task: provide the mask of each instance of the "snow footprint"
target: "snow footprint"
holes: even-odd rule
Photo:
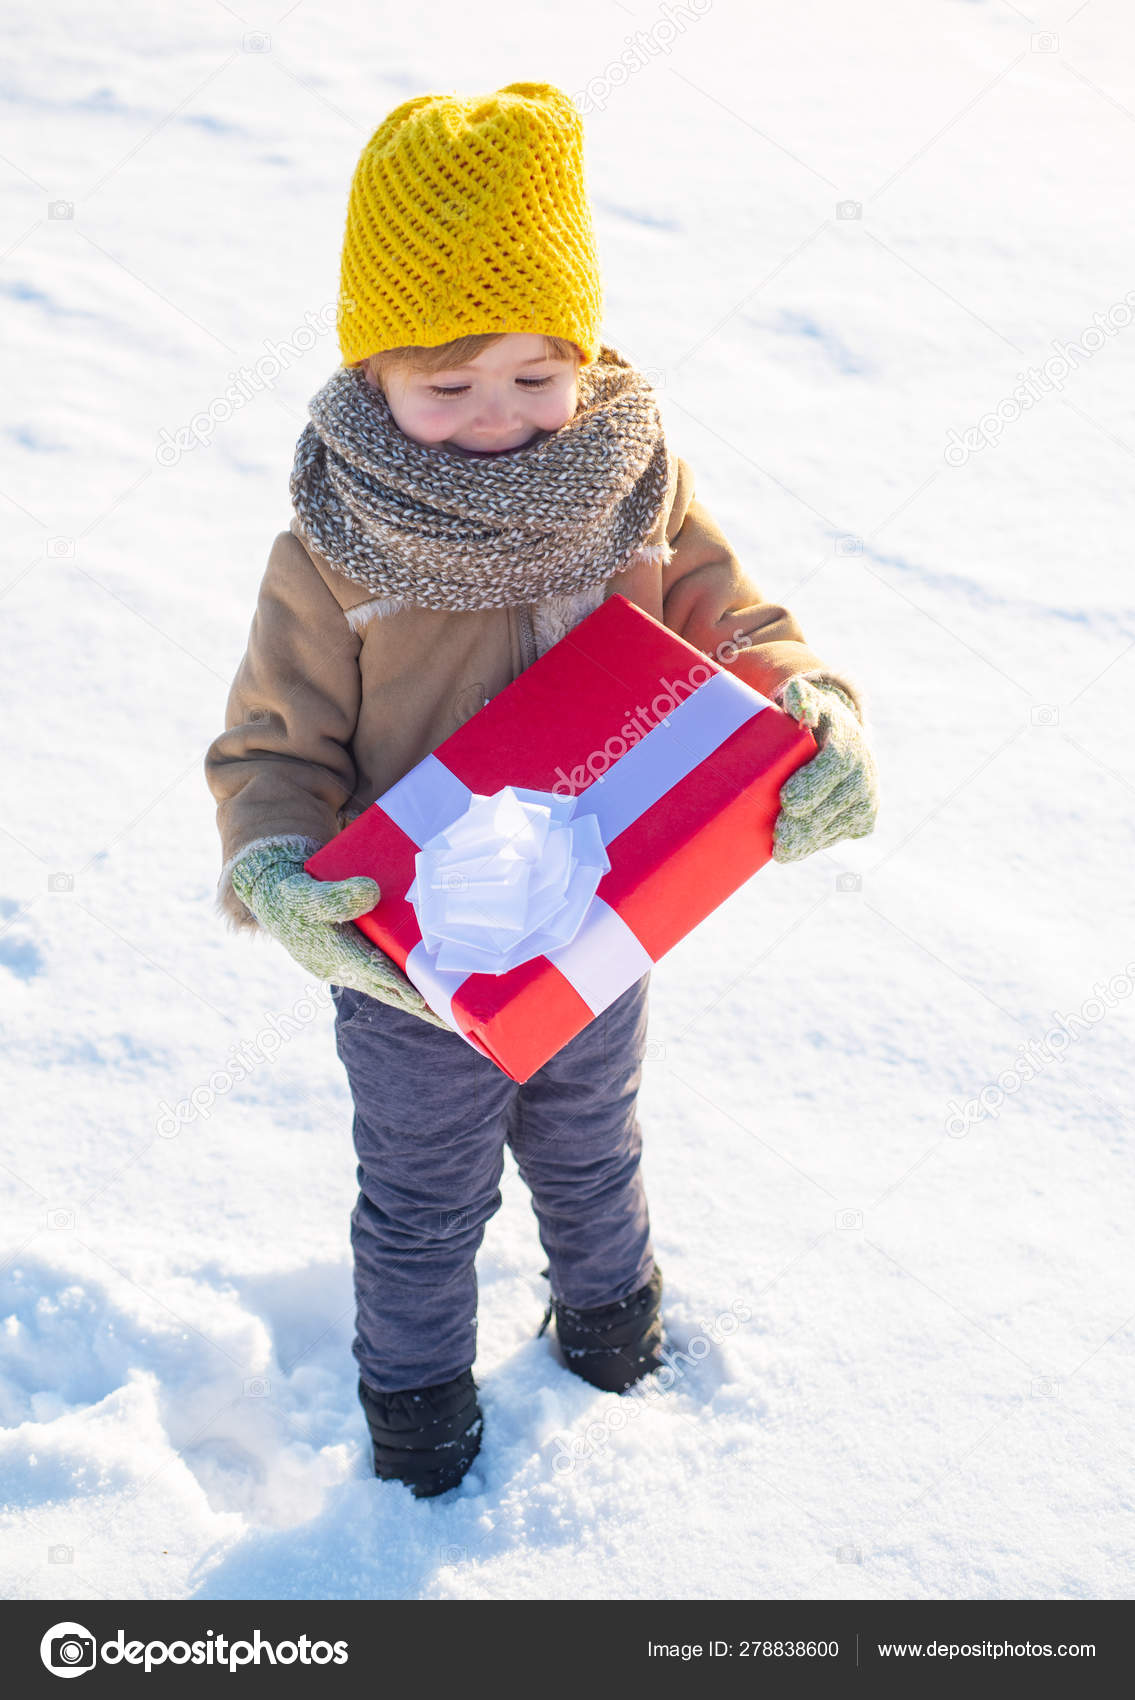
[[[59,1271],[30,1259],[6,1272],[0,1284],[0,1327],[5,1345],[0,1364],[0,1427],[14,1427],[26,1421],[50,1422],[78,1407],[95,1405],[126,1380],[131,1354],[129,1339],[117,1331],[100,1298],[76,1281],[59,1287]]]
[[[235,1292],[176,1277],[160,1281],[161,1298],[111,1274],[61,1271],[47,1262],[27,1257],[0,1277],[0,1426],[10,1429],[29,1422],[48,1426],[91,1417],[104,1402],[144,1374],[154,1386],[155,1418],[171,1458],[176,1455],[196,1478],[213,1513],[236,1512],[272,1527],[312,1513],[329,1484],[343,1478],[351,1450],[333,1430],[341,1393],[340,1378],[302,1362],[290,1376],[279,1374],[265,1322],[242,1306]]]

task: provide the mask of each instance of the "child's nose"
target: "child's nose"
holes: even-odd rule
[[[477,422],[485,427],[496,429],[516,422],[517,412],[515,401],[513,397],[494,397],[485,401],[477,415]]]

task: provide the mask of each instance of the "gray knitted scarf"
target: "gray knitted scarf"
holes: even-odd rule
[[[293,507],[306,540],[340,571],[380,595],[398,596],[432,609],[467,610],[506,606],[582,591],[630,565],[634,558],[664,559],[667,553],[664,531],[676,484],[677,461],[667,448],[655,395],[646,379],[606,343],[596,361],[579,369],[577,413],[560,428],[500,457],[470,458],[445,444],[422,445],[399,430],[384,394],[366,381],[361,368],[341,366],[309,402],[310,422],[299,437],[290,484]]]

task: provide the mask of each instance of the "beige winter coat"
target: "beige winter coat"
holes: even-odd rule
[[[695,499],[693,473],[681,459],[661,559],[636,565],[581,595],[556,597],[529,606],[450,613],[375,597],[303,542],[296,519],[272,544],[243,658],[228,695],[224,729],[204,756],[205,779],[216,801],[223,860],[216,907],[231,928],[257,930],[258,924],[230,887],[231,865],[254,844],[284,837],[310,840],[312,850],[328,841],[609,595],[621,594],[772,699],[795,673],[837,680],[863,711],[856,684],[823,666],[788,608],[763,600],[707,509]]]

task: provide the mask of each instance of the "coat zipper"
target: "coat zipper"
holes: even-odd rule
[[[535,634],[529,605],[517,605],[517,612],[523,670],[537,660],[537,648]]]

